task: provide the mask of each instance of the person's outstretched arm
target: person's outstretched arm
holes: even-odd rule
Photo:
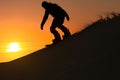
[[[45,10],[45,14],[42,21],[41,26],[41,30],[43,30],[43,27],[48,17],[49,13],[46,11]]]

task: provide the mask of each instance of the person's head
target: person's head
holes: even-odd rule
[[[43,1],[42,3],[42,7],[47,8],[48,2],[47,1]]]

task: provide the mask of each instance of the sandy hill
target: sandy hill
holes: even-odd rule
[[[119,68],[120,60],[119,56],[120,50],[120,24],[120,15],[118,14],[111,14],[112,18],[99,19],[99,20],[93,23],[83,30],[82,31],[72,35],[72,36],[65,40],[59,43],[54,46],[47,48],[45,48],[27,56],[21,58],[8,63],[4,63],[0,64],[0,80],[119,80]]]

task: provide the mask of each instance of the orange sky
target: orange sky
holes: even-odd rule
[[[52,19],[51,15],[44,26],[44,31],[40,30],[40,24],[42,20],[44,14],[44,10],[41,6],[41,4],[42,0],[0,0],[0,62],[10,60],[8,54],[13,56],[13,55],[11,52],[10,54],[6,52],[6,50],[9,44],[13,42],[17,42],[21,44],[22,45],[20,45],[23,50],[21,52],[15,53],[14,54],[18,54],[17,57],[25,55],[35,51],[44,47],[45,44],[51,43],[52,38],[53,40],[53,35],[51,34],[49,30],[49,25],[50,27],[52,20]],[[76,32],[81,30],[84,26],[90,23],[99,18],[99,16],[106,14],[113,11],[120,12],[120,0],[46,0],[52,2],[59,4],[62,7],[67,11],[71,18],[71,19],[68,23],[65,19],[65,21],[64,25],[68,28],[72,34]],[[6,57],[7,54],[7,59]],[[15,56],[14,58],[16,58]],[[12,58],[13,60],[13,57]]]

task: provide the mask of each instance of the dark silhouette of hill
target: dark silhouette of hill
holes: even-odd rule
[[[90,25],[80,32],[74,34],[70,37],[54,46],[40,50],[29,55],[13,61],[12,62],[4,63],[0,64],[0,80],[119,80],[119,68],[120,60],[119,56],[120,50],[120,14],[111,14],[112,18],[106,17],[108,18],[102,19],[102,18],[95,22]]]

